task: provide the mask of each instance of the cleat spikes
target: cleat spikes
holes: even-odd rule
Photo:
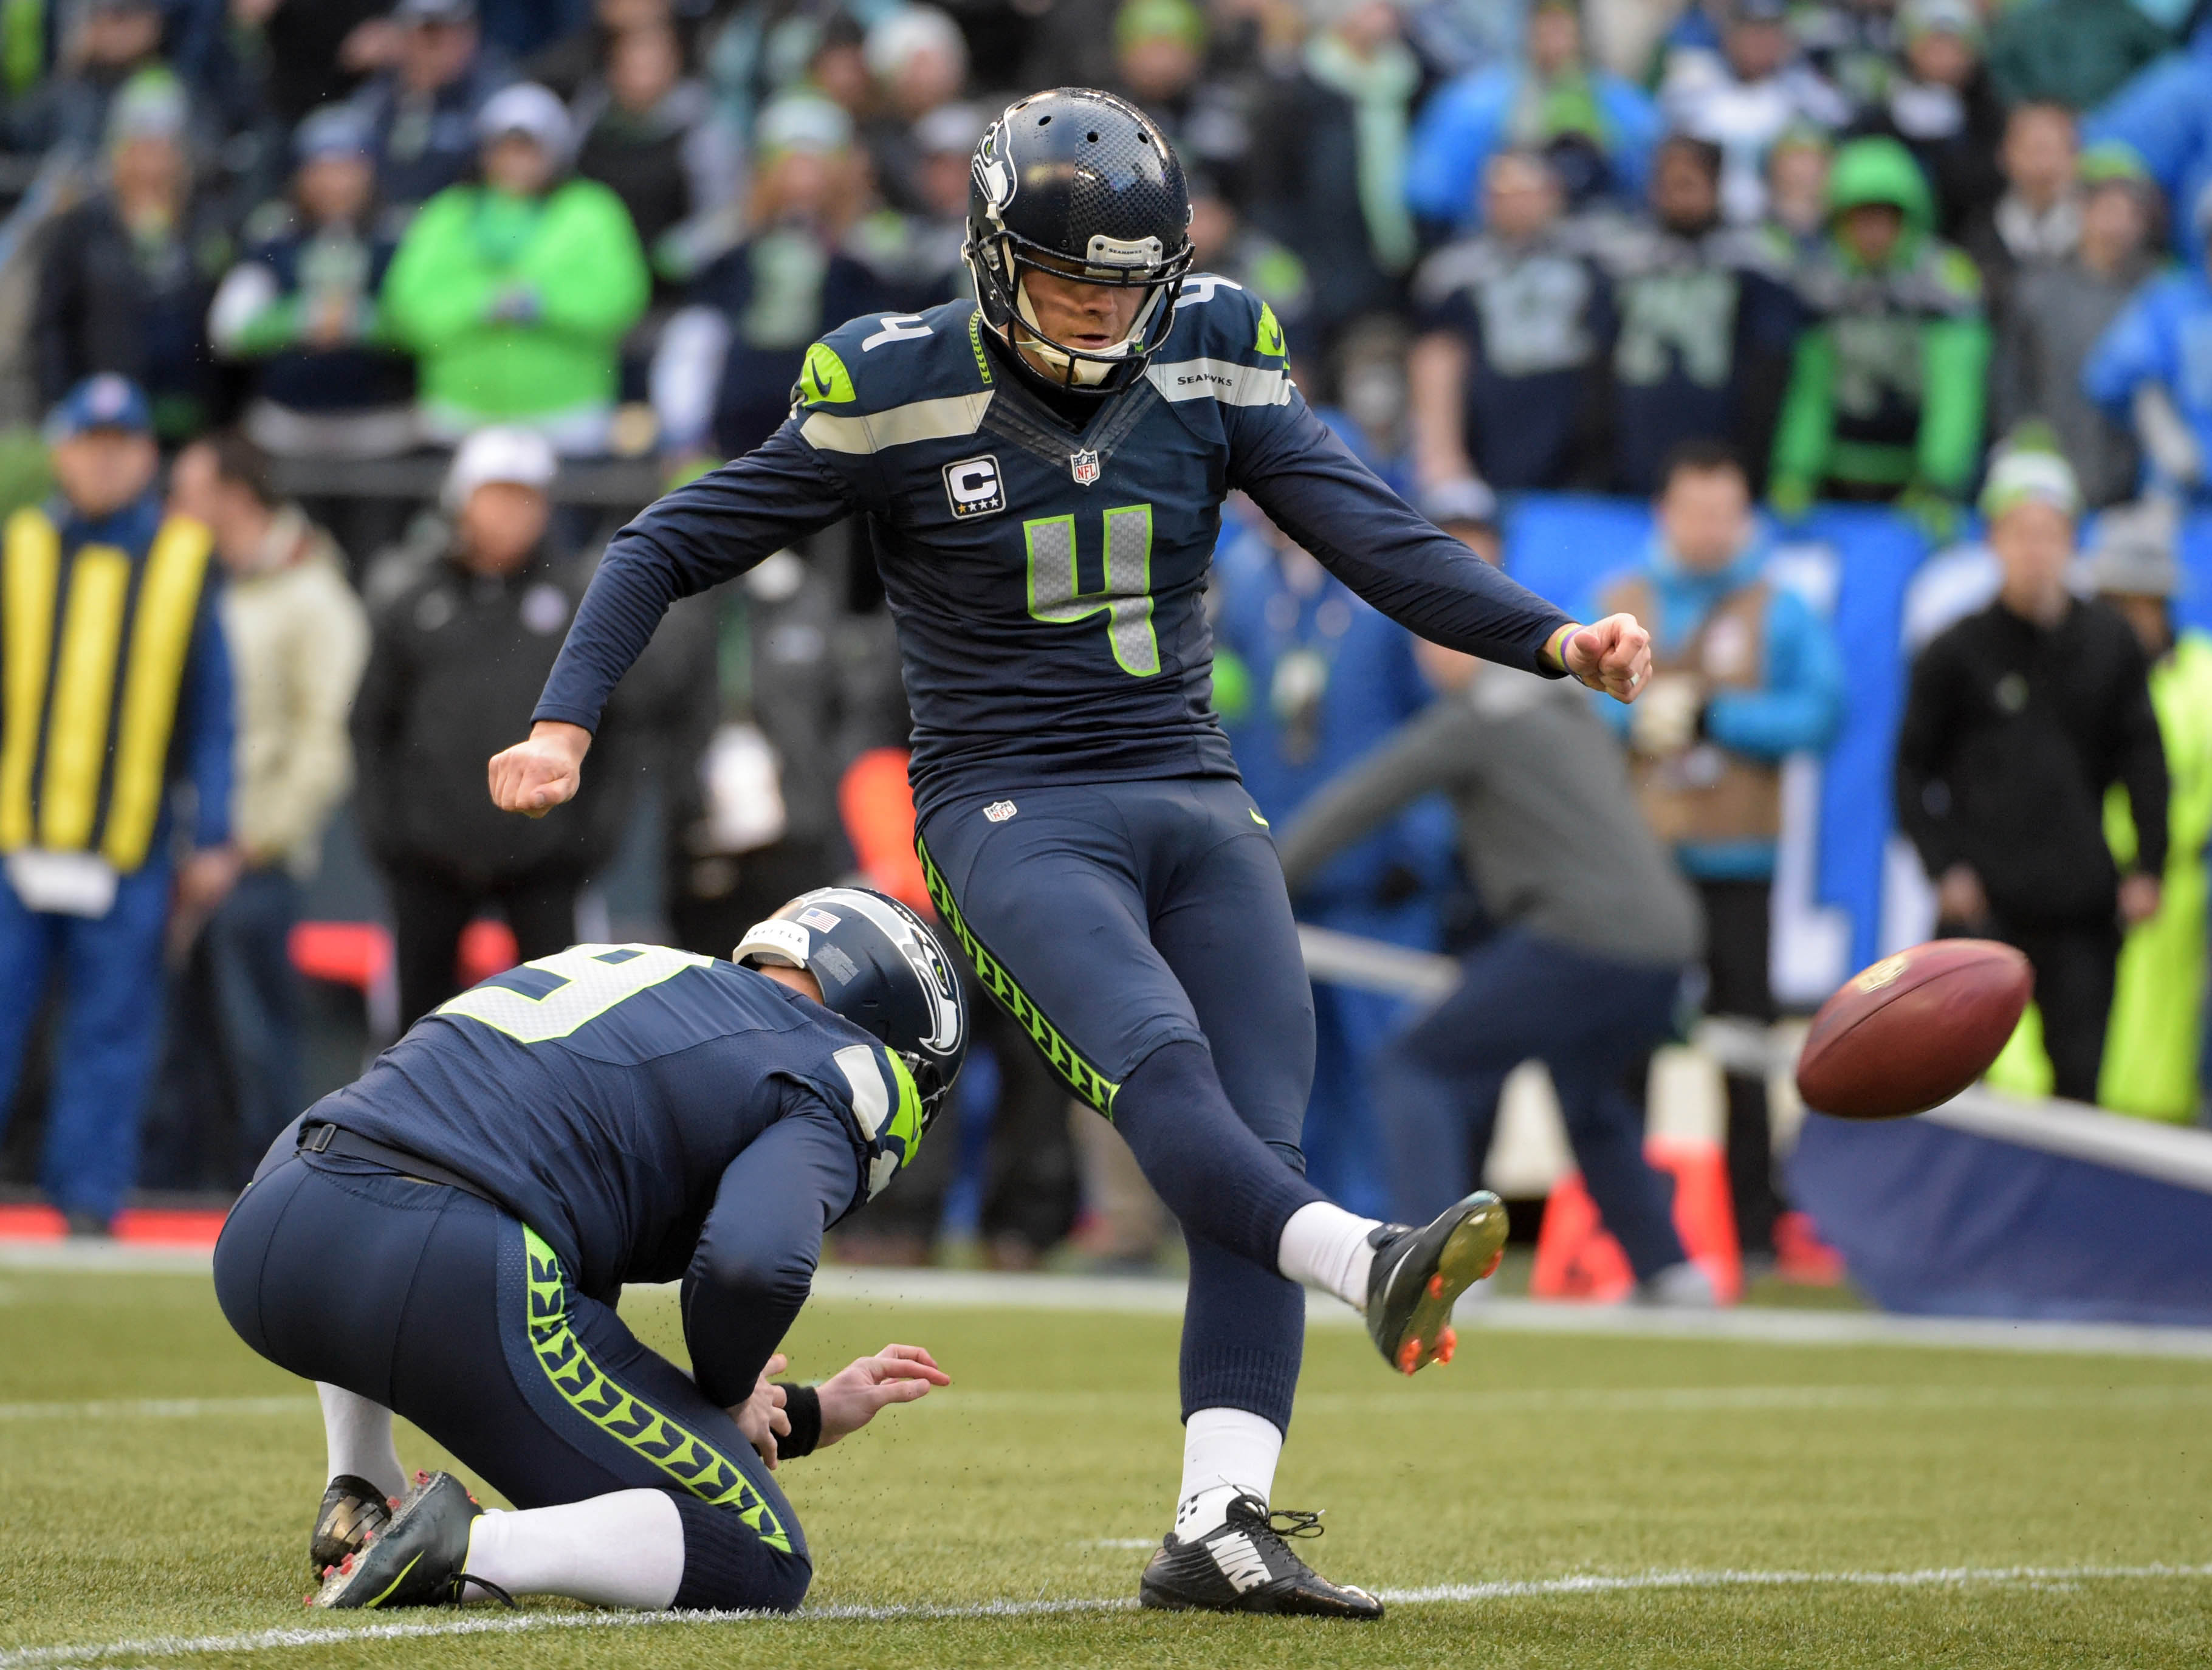
[[[1478,1190],[1420,1229],[1387,1226],[1370,1234],[1376,1254],[1369,1278],[1366,1316],[1370,1338],[1391,1367],[1408,1375],[1433,1362],[1449,1361],[1457,1340],[1449,1326],[1453,1307],[1467,1289],[1497,1268],[1509,1228],[1504,1208],[1495,1194]]]
[[[344,1558],[325,1580],[313,1604],[332,1609],[385,1608],[458,1604],[471,1526],[483,1511],[455,1477],[441,1473],[425,1476],[379,1531]]]
[[[309,1560],[311,1579],[319,1585],[340,1562],[366,1548],[389,1520],[398,1503],[385,1497],[374,1484],[356,1475],[342,1474],[331,1479],[319,1507],[310,1542]]]

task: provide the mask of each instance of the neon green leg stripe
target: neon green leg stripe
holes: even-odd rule
[[[568,1324],[565,1282],[556,1254],[532,1230],[525,1225],[530,1305],[529,1330],[532,1351],[556,1390],[571,1406],[709,1505],[731,1507],[767,1546],[788,1555],[791,1542],[775,1515],[738,1467],[714,1447],[616,1384],[594,1365]]]
[[[939,916],[972,963],[981,984],[1024,1027],[1052,1066],[1079,1098],[1111,1120],[1113,1100],[1119,1088],[1076,1051],[969,928],[945,881],[918,835],[915,844],[927,890]]]

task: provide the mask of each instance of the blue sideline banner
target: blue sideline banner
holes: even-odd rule
[[[1791,1194],[1844,1258],[1853,1281],[1885,1310],[1918,1314],[2212,1327],[2212,1193],[2170,1169],[2056,1151],[1996,1131],[1967,1131],[1931,1117],[1859,1125],[1809,1114],[1787,1168]],[[2153,1135],[2212,1146],[2201,1133],[2160,1130]],[[2074,1108],[2061,1117],[2089,1122],[2116,1118]]]

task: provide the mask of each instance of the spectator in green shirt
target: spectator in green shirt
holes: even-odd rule
[[[1838,152],[1826,190],[1827,236],[1800,275],[1800,291],[1818,322],[1801,337],[1771,457],[1771,495],[1778,511],[1794,516],[1817,496],[1897,502],[1938,537],[1948,537],[1976,469],[1984,434],[1984,381],[1991,348],[1978,272],[1968,256],[1933,236],[1934,204],[1928,182],[1910,151],[1893,137],[1871,137],[1850,143]]]
[[[627,211],[605,185],[567,175],[573,133],[565,109],[548,89],[526,82],[505,89],[488,101],[480,118],[482,180],[448,187],[430,199],[410,227],[391,267],[383,300],[391,333],[417,356],[424,427],[433,438],[450,442],[488,424],[533,428],[568,456],[604,452],[617,392],[619,343],[646,308],[650,273]]]

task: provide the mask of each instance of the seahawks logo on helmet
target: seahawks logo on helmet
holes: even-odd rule
[[[1003,115],[994,123],[981,142],[971,162],[971,180],[974,192],[980,196],[994,224],[1002,224],[1003,210],[1012,203],[1018,186],[1018,176],[1006,156],[1006,128]]]
[[[1188,231],[1192,209],[1181,164],[1150,117],[1121,98],[1093,88],[1058,88],[1018,100],[1000,114],[971,155],[970,202],[963,256],[971,273],[984,323],[1025,356],[1016,361],[1023,374],[1063,390],[1106,395],[1129,386],[1171,330],[1175,295],[1194,257]],[[1045,331],[1023,280],[1031,268],[1088,284],[1139,289],[1144,293],[1125,338],[1102,349],[1057,341]]]
[[[869,888],[827,887],[801,895],[749,930],[732,953],[732,960],[747,967],[772,963],[805,969],[816,977],[825,1006],[879,1040],[908,1069],[921,1100],[923,1130],[933,1121],[962,1066],[969,1037],[965,996],[951,963],[924,919],[905,904]]]

